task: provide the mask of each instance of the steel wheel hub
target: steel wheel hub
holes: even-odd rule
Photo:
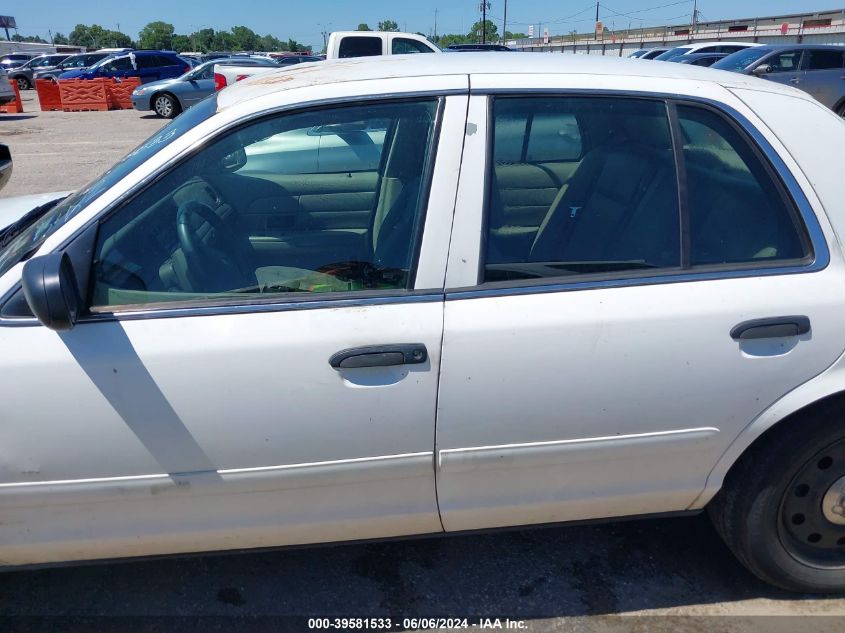
[[[845,476],[841,477],[832,484],[825,494],[822,501],[822,511],[825,518],[832,523],[838,525],[845,525]]]
[[[845,568],[845,439],[827,447],[815,455],[801,467],[784,493],[781,502],[779,531],[781,543],[794,558],[808,565],[825,568]]]

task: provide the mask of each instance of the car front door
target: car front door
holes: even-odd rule
[[[767,80],[795,87],[799,86],[801,80],[800,75],[802,53],[801,49],[792,49],[779,52],[766,58],[761,64],[767,66],[768,72],[760,76]]]
[[[697,499],[714,464],[745,426],[783,395],[828,367],[842,353],[837,313],[843,300],[826,290],[838,274],[827,266],[830,254],[806,199],[769,157],[729,115],[699,101],[674,101],[628,93],[593,96],[555,92],[505,95],[501,86],[518,79],[471,77],[474,91],[497,87],[495,97],[473,96],[468,121],[480,132],[466,143],[447,280],[443,353],[437,424],[438,498],[446,531],[685,510]],[[540,170],[567,175],[526,241],[509,239],[508,215],[541,200],[532,175]],[[543,118],[543,136],[534,138],[532,120]],[[590,79],[569,78],[579,89],[590,90]],[[654,85],[655,92],[681,91],[682,86]],[[506,177],[516,168],[525,174],[521,182]],[[512,145],[533,148],[515,156]],[[689,92],[702,96],[700,86],[687,86]],[[518,129],[523,143],[512,142]]]
[[[432,453],[442,331],[443,283],[467,104],[466,96],[435,97],[396,101],[364,102],[266,117],[219,136],[104,217],[69,248],[88,250],[90,314],[68,332],[58,333],[36,324],[1,329],[3,374],[17,376],[0,387],[3,400],[0,559],[16,563],[321,542],[439,531]],[[335,230],[306,222],[288,227],[284,238],[275,231],[292,209],[305,204],[317,216],[342,218],[351,197],[325,190],[294,197],[276,177],[269,150],[285,165],[286,134],[323,125],[352,130],[384,127],[377,144],[379,185],[371,197],[363,230]],[[245,202],[228,187],[237,180],[242,192],[258,187],[264,195]],[[256,257],[257,246],[270,241],[275,257]],[[339,181],[352,177],[354,164],[334,175]],[[307,167],[288,176],[308,179]],[[262,222],[242,222],[248,213]]]

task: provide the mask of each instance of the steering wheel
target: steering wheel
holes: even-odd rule
[[[246,254],[237,248],[237,239],[231,239],[232,248],[225,252],[206,243],[198,231],[207,223],[218,236],[231,233],[221,217],[207,205],[197,201],[187,201],[178,206],[176,225],[179,244],[186,261],[188,274],[197,287],[192,290],[203,292],[220,292],[244,286],[244,271],[249,268]]]

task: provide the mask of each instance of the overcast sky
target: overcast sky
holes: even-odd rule
[[[121,30],[136,39],[140,29],[149,21],[162,20],[174,24],[178,33],[188,34],[201,28],[227,29],[235,25],[246,25],[262,35],[269,33],[281,38],[291,38],[309,45],[322,44],[321,31],[353,29],[362,21],[374,28],[383,18],[398,21],[401,29],[429,34],[434,30],[436,9],[438,33],[465,33],[479,17],[479,0],[418,0],[414,2],[391,0],[344,1],[252,0],[237,3],[230,0],[192,0],[129,2],[117,0],[28,0],[21,2],[6,2],[0,9],[0,14],[11,14],[16,18],[20,35],[40,35],[48,40],[48,29],[67,35],[77,23],[98,24],[106,28]],[[527,32],[528,23],[549,25],[552,34],[591,30],[595,15],[595,4],[582,0],[509,0],[508,5],[508,30]],[[607,5],[601,4],[600,17],[609,28],[623,28],[689,21],[694,0],[611,0]],[[704,20],[747,17],[828,10],[836,3],[832,0],[744,0],[699,0],[698,7]],[[501,31],[505,0],[492,0],[490,13]]]

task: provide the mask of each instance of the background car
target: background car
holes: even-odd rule
[[[656,47],[647,50],[638,57],[640,59],[647,60],[651,60],[664,53],[670,49],[667,47]]]
[[[727,56],[727,53],[691,53],[693,54],[681,55],[668,60],[671,62],[708,67]]]
[[[8,75],[6,70],[0,67],[0,105],[4,105],[15,100],[16,96],[14,90],[8,80]]]
[[[161,117],[172,118],[194,105],[215,91],[214,76],[214,64],[265,67],[273,68],[278,66],[273,59],[254,57],[216,59],[206,62],[178,77],[148,83],[136,89],[132,95],[133,107],[139,111],[153,111]]]
[[[9,72],[9,77],[17,82],[19,90],[31,89],[34,85],[34,75],[37,70],[48,70],[56,68],[60,63],[70,56],[67,54],[53,54],[36,57]]]
[[[752,74],[769,81],[793,86],[807,92],[841,116],[845,118],[845,46],[813,45],[791,44],[793,45],[767,45],[735,53],[713,64],[713,68],[746,74]]]
[[[62,73],[59,79],[79,79],[140,77],[142,84],[162,79],[178,77],[190,70],[191,65],[174,53],[151,50],[143,51],[134,51],[118,55],[105,59],[91,67],[83,70],[76,70]]]
[[[34,79],[57,79],[64,72],[74,70],[81,70],[89,67],[103,60],[114,55],[104,51],[95,52],[72,55],[54,67],[34,70]]]
[[[39,56],[41,53],[11,53],[0,56],[0,67],[1,67],[7,70],[21,66],[33,58]]]
[[[513,49],[501,44],[477,44],[450,44],[444,51],[471,52],[479,52],[512,51]]]
[[[755,47],[759,45],[753,43],[733,42],[707,42],[705,43],[689,44],[672,48],[653,58],[660,61],[668,61],[678,56],[696,53],[720,53],[731,54],[750,47]]]
[[[308,62],[322,61],[321,57],[313,56],[298,55],[294,56],[287,56],[275,58],[273,61],[278,66],[290,66]]]

